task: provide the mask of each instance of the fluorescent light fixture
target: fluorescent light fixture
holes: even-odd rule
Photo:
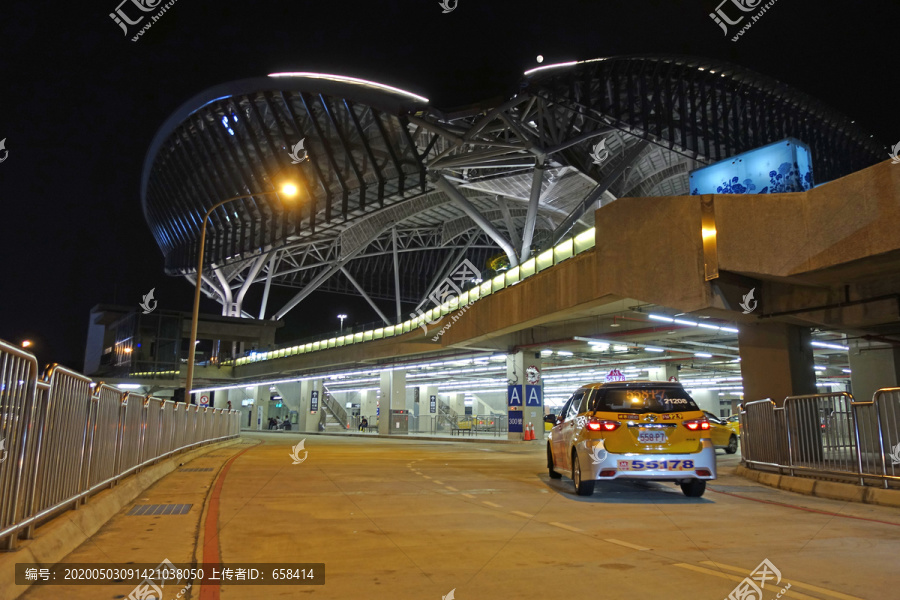
[[[578,64],[577,61],[569,61],[571,62],[558,63],[534,68],[524,72],[524,76],[529,76],[537,72],[550,69],[565,67],[573,66]]]
[[[609,350],[610,345],[608,344],[592,344],[591,347],[592,351],[599,352],[603,352]]]
[[[623,352],[628,351],[628,345],[616,344],[612,346],[613,350],[617,352]]]
[[[559,356],[568,357],[573,356],[573,353],[568,351],[557,351],[557,355]]]
[[[490,357],[491,362],[492,361],[505,361],[507,357],[505,354],[496,354]]]
[[[644,350],[649,352],[653,352],[660,353],[665,352],[665,350],[661,348],[653,347],[644,347]]]
[[[699,323],[698,325],[699,327],[714,330],[718,330],[722,329],[719,326],[711,325],[704,323]]]
[[[845,373],[849,374],[851,373],[851,369],[842,369],[842,372]]]
[[[649,314],[648,317],[653,320],[670,323],[674,322],[673,321],[673,319],[668,317],[662,316],[661,315]]]
[[[813,347],[822,348],[835,349],[847,351],[849,350],[849,347],[841,345],[814,341],[810,343]]]
[[[725,332],[732,333],[739,333],[739,330],[735,328],[727,327],[720,327],[720,330]]]
[[[405,96],[423,103],[428,103],[429,99],[402,89],[363,79],[332,74],[328,74],[308,72],[285,72],[269,74],[269,77],[277,78],[284,77],[297,77],[313,79],[320,79],[343,83],[349,83],[373,88]]]
[[[825,371],[826,369],[826,367],[822,366],[814,366],[814,370],[819,371]]]
[[[137,389],[141,387],[141,385],[139,384],[128,384],[122,383],[124,384],[119,384],[115,387],[117,387],[120,389],[126,390],[131,389]]]
[[[679,319],[674,319],[674,323],[689,326],[696,326],[699,324],[696,322]]]
[[[713,356],[712,354],[699,352],[694,354],[695,357],[702,358],[712,358]]]

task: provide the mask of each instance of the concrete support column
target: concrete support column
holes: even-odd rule
[[[785,397],[817,393],[810,329],[783,323],[771,322],[762,324],[741,325],[738,338],[745,402],[770,398],[782,407]]]
[[[543,384],[541,374],[541,361],[540,354],[533,351],[522,352],[507,355],[507,377],[510,388],[507,397],[507,405],[510,428],[508,439],[519,440],[524,439],[524,427],[530,423],[534,427],[535,439],[543,439],[544,435],[543,418],[544,413],[543,392]],[[522,419],[522,432],[512,431],[517,428],[514,424],[517,417]],[[519,398],[514,398],[513,394],[518,394]]]
[[[854,340],[850,345],[849,359],[851,372],[851,389],[855,400],[870,401],[878,389],[889,387],[897,387],[900,380],[900,349],[883,344],[872,343],[861,340]]]
[[[323,379],[301,381],[300,404],[297,427],[300,432],[310,432],[317,431],[320,420],[323,413],[322,404],[324,396]],[[315,396],[317,405],[314,413],[313,409],[313,397]]]
[[[670,363],[668,363],[657,367],[649,369],[648,378],[653,381],[669,381],[672,376],[678,378],[678,374],[677,365]]]
[[[379,434],[388,434],[392,433],[391,415],[391,409],[398,410],[406,410],[406,370],[389,370],[381,373],[380,398],[380,417],[378,423],[378,428]]]

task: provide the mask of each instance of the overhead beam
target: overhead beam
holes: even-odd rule
[[[534,231],[540,198],[542,190],[543,177],[545,168],[543,157],[539,157],[538,161],[533,171],[530,199],[527,210],[525,223],[522,236],[522,248],[520,256],[522,261],[527,261],[530,257]]]
[[[357,281],[351,275],[347,269],[343,266],[339,269],[342,273],[379,316],[383,320],[386,325],[393,325],[389,320]]]
[[[574,225],[584,214],[612,185],[639,157],[644,150],[650,144],[645,140],[641,140],[628,149],[619,163],[605,175],[593,190],[582,200],[553,233],[553,245],[558,244],[568,233]]]
[[[501,247],[506,254],[510,262],[510,269],[518,266],[519,262],[517,254],[510,242],[477,210],[461,192],[442,175],[438,174],[436,181],[436,187],[443,192],[455,203],[496,243]]]

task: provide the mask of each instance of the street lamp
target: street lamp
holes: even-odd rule
[[[33,343],[29,340],[23,340],[21,344],[23,348],[27,348],[31,346],[32,344]]]
[[[343,328],[343,323],[347,316],[346,314],[340,314],[336,317],[340,319],[340,332],[342,332]]]
[[[224,204],[237,200],[269,195],[276,195],[280,194],[287,198],[291,198],[297,195],[299,191],[298,185],[291,183],[285,183],[280,190],[235,196],[222,200],[211,207],[203,217],[199,247],[199,253],[191,329],[191,336],[188,348],[189,354],[188,358],[185,391],[186,402],[190,402],[190,396],[192,388],[197,340],[197,336],[199,309],[202,281],[202,276],[207,222],[213,211]]]

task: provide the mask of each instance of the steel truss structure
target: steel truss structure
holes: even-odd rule
[[[221,301],[224,314],[251,316],[242,306],[247,292],[255,283],[264,286],[258,318],[282,318],[316,290],[361,295],[386,322],[405,319],[409,309],[423,306],[435,285],[464,258],[480,267],[501,252],[512,267],[565,237],[593,224],[593,209],[621,197],[687,194],[691,169],[788,137],[796,137],[811,145],[817,181],[834,179],[878,162],[883,147],[845,118],[814,99],[769,78],[726,63],[675,57],[642,56],[601,59],[542,67],[527,73],[519,92],[498,106],[445,114],[415,94],[363,80],[309,73],[240,81],[208,90],[184,104],[159,130],[145,160],[141,194],[145,217],[164,255],[167,274],[184,276],[195,283],[200,221],[207,208],[227,197],[250,196],[225,205],[212,214],[205,252],[208,271],[200,278],[204,293]],[[274,192],[281,178],[300,182],[303,199],[296,209],[282,204]],[[295,289],[295,296],[278,308],[267,308],[272,285]],[[385,315],[373,300],[394,300],[395,314]]]

